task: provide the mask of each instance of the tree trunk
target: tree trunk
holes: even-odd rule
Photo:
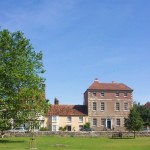
[[[3,138],[5,134],[2,129],[1,134],[1,138]]]
[[[136,132],[134,130],[134,140],[135,138],[135,134]]]

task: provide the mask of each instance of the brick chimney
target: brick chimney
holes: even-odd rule
[[[54,100],[54,105],[59,105],[59,101],[56,97]]]
[[[94,82],[99,82],[98,78],[95,78]]]

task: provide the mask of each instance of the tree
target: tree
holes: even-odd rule
[[[6,112],[5,114],[6,109],[2,109],[1,111],[0,109],[0,126],[1,136],[3,139],[4,132],[3,131],[10,128],[11,124],[10,123],[6,117]]]
[[[88,122],[86,122],[84,126],[84,129],[90,128],[90,123]]]
[[[142,105],[138,104],[140,105],[135,105],[135,107],[136,107],[138,112],[139,112],[142,119],[143,119],[144,125],[145,126],[150,126],[150,109],[144,105]]]
[[[134,139],[135,137],[135,131],[139,131],[142,127],[143,125],[143,121],[139,113],[140,112],[138,112],[136,107],[133,107],[130,111],[129,116],[128,114],[128,118],[125,118],[125,125],[126,129],[130,131],[134,131]]]
[[[35,122],[39,116],[39,114],[44,114],[48,107],[48,103],[45,99],[43,84],[45,80],[41,75],[46,71],[43,69],[42,56],[42,52],[36,53],[31,45],[29,40],[24,37],[23,33],[19,31],[11,33],[7,30],[2,30],[0,33],[0,123],[3,122],[3,128],[0,124],[0,130],[4,130],[10,126],[10,120],[12,117],[16,125],[21,124],[31,120]]]

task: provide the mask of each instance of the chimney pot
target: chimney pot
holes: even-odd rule
[[[59,105],[59,101],[56,97],[54,100],[54,104],[57,105]]]
[[[98,78],[95,78],[94,82],[95,80],[95,82],[99,82]]]

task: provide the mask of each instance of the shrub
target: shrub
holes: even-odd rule
[[[45,127],[41,127],[40,130],[41,131],[47,131],[49,130]]]

